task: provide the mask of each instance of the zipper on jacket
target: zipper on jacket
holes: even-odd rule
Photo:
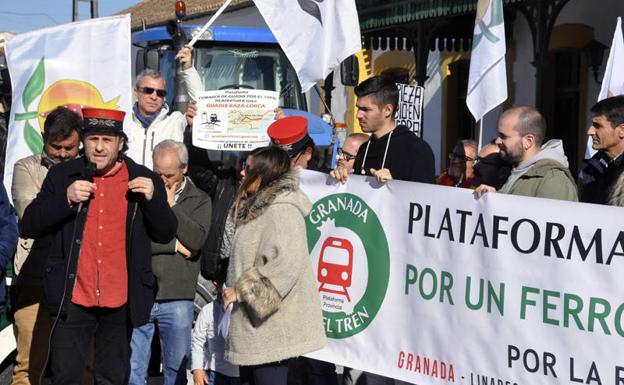
[[[133,228],[133,224],[135,219],[138,205],[138,203],[134,202],[134,207],[132,213],[130,224],[130,232],[127,243],[128,245],[127,256],[126,254],[127,261],[131,251],[132,243]]]
[[[130,232],[128,236],[126,251],[126,267],[129,275],[131,273],[130,264],[129,260],[132,249],[132,244],[133,226],[136,215],[138,204],[137,202],[134,202],[134,209],[133,207],[130,223]],[[128,307],[130,310],[130,292],[128,292]],[[130,280],[130,276],[128,276],[128,280]]]
[[[142,164],[145,164],[146,149],[147,143],[147,139],[149,128],[149,127],[145,129],[145,133],[143,141],[143,153],[141,159],[142,157]]]

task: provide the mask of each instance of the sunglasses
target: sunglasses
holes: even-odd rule
[[[354,155],[344,151],[341,147],[337,151],[338,156],[339,156],[345,159],[344,160],[348,162],[356,158],[356,155]]]
[[[163,98],[167,95],[167,91],[162,89],[157,89],[150,87],[139,87],[138,90],[142,93],[147,95],[151,95],[155,92],[158,97]]]

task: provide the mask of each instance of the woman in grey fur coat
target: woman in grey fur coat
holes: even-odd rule
[[[243,179],[234,206],[234,215],[236,227],[227,278],[227,287],[223,295],[224,307],[233,304],[225,355],[227,360],[241,366],[241,380],[242,384],[267,385],[287,384],[288,359],[322,348],[325,342],[320,303],[308,252],[304,217],[310,211],[311,205],[304,193],[300,191],[297,171],[290,171],[290,160],[286,152],[276,147],[265,147],[251,154],[247,160],[243,172]]]

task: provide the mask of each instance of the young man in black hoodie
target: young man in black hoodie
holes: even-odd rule
[[[360,145],[356,157],[353,170],[340,166],[330,172],[331,176],[345,184],[350,174],[374,176],[381,184],[393,179],[425,183],[435,183],[434,155],[430,146],[406,127],[402,125],[396,125],[394,117],[399,98],[398,88],[392,80],[382,76],[376,76],[366,80],[353,89],[358,99],[356,103],[358,121],[363,132],[372,134],[367,142]],[[356,370],[345,368],[344,377],[344,384],[364,383],[369,384],[396,384],[395,380],[377,375]]]
[[[394,179],[426,183],[435,183],[435,177],[434,156],[430,146],[406,127],[402,125],[396,125],[394,117],[399,97],[399,93],[396,84],[388,78],[381,76],[375,76],[360,83],[354,90],[357,97],[357,118],[363,132],[372,134],[369,141],[360,146],[356,158],[353,171],[339,166],[329,174],[345,183],[351,172],[360,175],[375,176],[379,182],[384,182]]]

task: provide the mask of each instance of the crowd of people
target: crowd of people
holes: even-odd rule
[[[299,187],[299,169],[321,169],[313,162],[315,146],[303,117],[286,117],[281,109],[276,112],[276,121],[267,129],[273,144],[240,156],[240,170],[208,185],[189,177],[190,149],[182,142],[197,108],[192,103],[185,114],[167,111],[165,82],[158,72],[147,70],[137,77],[130,139],[125,135],[123,111],[84,108],[81,116],[60,106],[45,119],[43,151],[15,163],[12,190],[14,210],[4,189],[0,187],[0,264],[14,258],[15,276],[11,298],[17,347],[13,385],[39,385],[47,370],[53,385],[143,385],[147,382],[152,340],[157,329],[161,345],[165,385],[186,384],[188,368],[192,371],[194,385],[215,384],[338,384],[335,365],[301,356],[324,347],[325,341],[320,304],[308,252],[305,221],[312,204]],[[498,137],[481,149],[471,138],[459,141],[449,156],[449,168],[436,178],[433,151],[424,140],[393,120],[399,96],[395,83],[377,75],[355,86],[357,118],[363,133],[348,135],[338,152],[338,166],[328,173],[337,182],[346,183],[352,174],[369,176],[381,183],[400,180],[474,189],[475,197],[497,193],[624,206],[624,95],[605,99],[592,107],[592,126],[587,130],[597,154],[588,161],[579,183],[570,172],[561,140],[546,140],[546,122],[538,110],[524,105],[505,110],[498,123]],[[213,281],[217,297],[193,319],[193,301],[199,273]],[[201,80],[191,64],[191,49],[183,48],[178,54],[185,86],[192,99],[201,88]],[[343,373],[343,384],[392,384],[401,382],[346,367]]]

